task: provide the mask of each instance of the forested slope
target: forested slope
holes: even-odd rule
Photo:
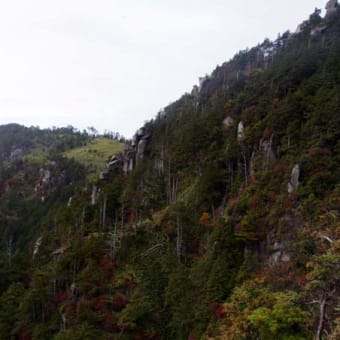
[[[35,177],[20,152],[1,170],[1,227],[0,339],[264,339],[336,339],[340,336],[339,313],[339,252],[340,86],[340,14],[336,3],[331,15],[321,18],[317,9],[295,34],[285,32],[274,42],[267,40],[253,48],[240,52],[232,59],[217,68],[189,93],[167,107],[138,131],[132,141],[126,143],[123,153],[112,157],[101,180],[92,183],[86,182],[86,169],[76,162],[62,157],[63,149],[55,149],[55,160],[47,156],[48,166],[57,167],[57,180],[42,200],[26,200],[34,190]],[[43,188],[47,176],[43,167],[40,178]],[[81,146],[82,135],[72,134]],[[5,137],[6,151],[13,146]],[[3,157],[11,158],[11,153],[2,151]]]

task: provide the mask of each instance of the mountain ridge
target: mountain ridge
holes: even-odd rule
[[[100,179],[91,182],[86,179],[86,169],[75,161],[63,157],[63,152],[82,145],[94,137],[69,129],[63,130],[64,137],[58,140],[58,132],[23,129],[13,141],[10,134],[0,134],[0,153],[7,161],[0,166],[0,237],[1,241],[0,320],[0,338],[39,339],[200,339],[336,339],[339,335],[339,194],[340,144],[339,140],[340,18],[337,1],[330,1],[325,19],[317,9],[295,34],[285,33],[273,42],[267,40],[253,48],[239,53],[230,61],[219,66],[192,91],[168,106],[139,130],[131,141],[127,141],[121,154],[113,150]],[[25,141],[34,139],[48,149],[43,158],[22,158],[32,144],[18,143],[21,137]]]

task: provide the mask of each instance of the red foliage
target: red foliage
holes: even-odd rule
[[[275,163],[273,171],[275,176],[280,176],[284,175],[284,174],[287,170],[287,164],[280,160],[279,160]]]
[[[57,293],[56,294],[54,298],[56,306],[57,305],[61,304],[62,302],[66,300],[68,296],[67,291],[61,291]]]
[[[248,204],[249,211],[254,211],[258,208],[258,204],[256,198],[255,200],[254,198],[250,200]]]
[[[115,331],[119,331],[120,329],[117,323],[117,319],[116,318],[112,313],[111,311],[106,311],[104,314],[104,319],[103,323],[104,327],[105,330],[113,332]]]
[[[134,336],[134,340],[144,340],[149,338],[145,332],[141,330],[139,330],[135,332]]]
[[[327,148],[311,147],[308,151],[309,155],[312,156],[329,156],[331,155],[331,151]]]
[[[273,287],[274,287],[278,290],[283,290],[288,289],[293,290],[297,290],[299,286],[299,278],[302,274],[298,272],[291,261],[286,262],[279,262],[272,266],[268,267],[264,273],[264,280]]]
[[[283,201],[283,207],[287,209],[291,209],[293,206],[293,200],[289,197],[287,198]]]
[[[267,201],[270,202],[275,202],[276,198],[276,193],[273,191],[267,191],[266,196]]]
[[[193,330],[189,335],[188,338],[188,340],[196,340],[196,337]]]
[[[228,102],[227,104],[226,102],[224,109],[225,107],[225,113],[229,113],[232,112],[233,108],[233,105],[232,104]]]
[[[105,255],[101,257],[99,263],[101,268],[103,269],[110,270],[114,268],[114,263],[110,257],[106,255]]]
[[[298,278],[298,284],[300,287],[304,287],[307,283],[308,280],[307,279],[305,275],[300,275]]]
[[[214,213],[215,218],[216,216],[220,216],[222,212],[222,208],[220,207],[219,207],[215,209],[214,212]]]
[[[28,335],[28,331],[24,329],[20,330],[20,331],[18,335],[18,340],[31,340],[32,338],[32,337],[29,333]]]
[[[124,308],[127,304],[128,301],[127,300],[125,296],[118,294],[120,295],[116,295],[113,299],[112,302],[113,306],[119,309],[120,309]]]
[[[322,171],[323,166],[318,163],[319,164],[316,164],[313,170],[309,172],[309,177],[312,177],[321,173]]]
[[[136,215],[134,211],[130,211],[128,215],[128,222],[130,223],[134,223],[136,220]]]
[[[133,277],[131,276],[129,277],[124,278],[124,285],[125,289],[129,292],[133,290],[136,286],[136,284]]]
[[[241,232],[243,229],[242,225],[239,223],[235,225],[234,231],[237,233],[237,232]]]
[[[90,306],[95,310],[103,310],[105,306],[105,302],[102,298],[98,298],[94,300],[93,299],[90,303]]]
[[[223,319],[226,315],[225,311],[224,310],[223,305],[217,302],[212,302],[210,306],[211,310],[213,311],[215,315],[218,320]]]
[[[160,313],[156,312],[154,313],[153,313],[151,317],[153,321],[159,322],[161,319]]]
[[[257,108],[256,105],[252,105],[250,106],[245,109],[245,110],[249,112],[255,112]]]
[[[266,139],[267,140],[271,138],[272,134],[272,132],[267,128],[266,127],[263,133],[263,139]]]

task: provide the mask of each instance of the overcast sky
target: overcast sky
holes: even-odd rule
[[[155,116],[160,109],[192,89],[199,76],[212,72],[216,66],[228,60],[241,49],[253,46],[267,38],[274,39],[286,30],[295,31],[297,25],[314,11],[315,7],[324,8],[326,0],[257,0],[253,1],[207,0],[20,0],[0,0],[0,124],[15,122],[29,126],[47,127],[72,125],[80,129],[93,126],[102,131],[106,129],[119,132],[129,138],[146,121]]]

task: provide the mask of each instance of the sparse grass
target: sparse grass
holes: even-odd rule
[[[40,146],[42,147],[37,147],[33,149],[27,154],[24,157],[24,159],[32,163],[37,163],[41,164],[45,162],[48,158],[49,153],[47,148]]]
[[[96,179],[104,168],[105,164],[109,159],[113,155],[123,151],[123,144],[117,141],[105,138],[96,138],[91,140],[87,145],[66,151],[63,154],[65,157],[74,159],[86,167],[88,171],[88,180],[91,181]]]

